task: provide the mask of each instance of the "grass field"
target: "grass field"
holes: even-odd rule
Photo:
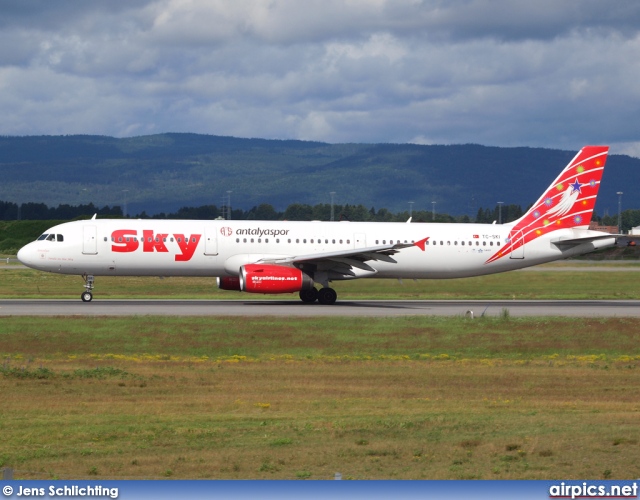
[[[336,471],[354,479],[506,479],[635,478],[640,476],[640,331],[635,319],[533,319],[504,317],[467,320],[463,318],[281,319],[139,317],[125,318],[54,317],[50,318],[3,317],[0,323],[1,387],[2,395],[0,465],[14,467],[16,478],[251,478],[330,479]]]
[[[365,279],[348,282],[336,282],[332,284],[339,294],[339,300],[386,299],[533,299],[640,299],[640,272],[628,269],[640,269],[640,264],[623,262],[619,263],[597,263],[598,268],[607,268],[606,272],[590,271],[594,264],[571,262],[540,266],[534,271],[518,271],[481,277],[446,280],[404,280],[403,284],[395,280]],[[218,290],[214,278],[96,277],[96,287],[94,294],[96,299],[123,298],[176,298],[261,300],[290,298],[297,301],[297,294],[268,296]],[[0,298],[77,298],[84,289],[82,279],[77,276],[59,275],[6,265],[0,259]],[[568,264],[572,271],[562,271]]]

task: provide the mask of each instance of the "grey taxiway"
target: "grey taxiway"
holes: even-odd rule
[[[477,318],[481,316],[501,316],[507,311],[510,316],[614,317],[640,317],[640,301],[636,300],[425,300],[362,300],[356,301],[342,300],[333,305],[305,304],[296,299],[283,300],[96,300],[85,304],[78,299],[70,300],[37,299],[33,300],[9,299],[0,301],[0,316],[205,316],[299,317],[330,316],[367,317],[420,316],[463,316]]]

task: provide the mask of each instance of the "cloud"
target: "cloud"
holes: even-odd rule
[[[588,142],[617,144],[626,151],[640,151],[638,112],[640,67],[640,6],[633,0],[606,2],[591,0],[516,2],[509,0],[234,0],[98,0],[90,2],[17,0],[4,3],[0,26],[0,109],[4,110],[0,133],[7,135],[85,133],[124,136],[171,131],[272,138],[293,138],[339,142],[477,143],[503,146],[522,145],[575,149]]]

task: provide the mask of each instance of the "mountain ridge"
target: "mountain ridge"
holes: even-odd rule
[[[36,202],[52,206],[64,204],[128,205],[128,212],[169,212],[184,206],[223,205],[230,199],[231,206],[247,209],[266,202],[281,210],[294,203],[330,203],[332,191],[335,203],[387,208],[394,211],[408,210],[410,201],[414,210],[431,210],[435,200],[437,212],[475,216],[478,208],[495,206],[498,201],[526,206],[534,202],[577,151],[525,147],[505,148],[472,144],[446,145],[327,143],[311,141],[256,139],[184,133],[167,133],[126,138],[90,135],[0,137],[0,200],[19,203]],[[640,187],[640,160],[622,155],[610,155],[603,179],[596,211],[617,213],[618,191],[625,191],[624,208],[631,207]]]

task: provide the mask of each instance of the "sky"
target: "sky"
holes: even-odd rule
[[[93,0],[0,0],[0,135],[45,135],[90,134],[127,137],[168,132],[183,132],[274,139],[297,139],[329,142],[447,144],[473,143],[494,146],[527,146],[576,150],[586,144],[609,144],[613,153],[640,156],[640,2],[634,0]]]

